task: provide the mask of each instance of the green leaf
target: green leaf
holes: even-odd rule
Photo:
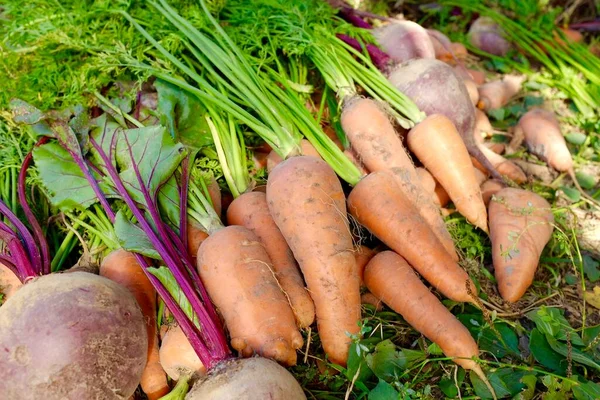
[[[600,399],[600,384],[589,381],[575,386],[572,389],[575,399],[580,400],[596,400]],[[581,382],[582,378],[577,379]]]
[[[162,266],[158,268],[150,267],[147,270],[159,279],[159,280],[177,303],[185,314],[196,326],[199,330],[201,327],[198,318],[189,302],[179,286],[178,285],[172,273],[168,268]]]
[[[539,330],[544,334],[551,336],[563,341],[567,341],[567,333],[571,333],[569,338],[573,345],[583,346],[583,342],[580,337],[570,325],[563,314],[563,310],[553,307],[543,307],[531,311],[525,315],[534,322]]]
[[[376,345],[373,353],[366,355],[366,361],[368,366],[378,378],[387,381],[391,381],[400,374],[400,372],[406,368],[406,360],[401,357],[401,353],[396,350],[396,346],[389,339],[380,342]]]
[[[459,368],[457,374],[455,382],[454,375],[450,376],[445,376],[440,380],[439,385],[440,390],[449,398],[453,398],[457,397],[459,392],[459,388],[462,384],[464,380],[466,374],[464,368]]]
[[[488,110],[488,115],[489,115],[497,121],[503,121],[505,118],[507,113],[505,109],[503,108],[500,108],[496,109]]]
[[[498,398],[512,396],[522,391],[525,386],[521,380],[524,376],[531,374],[525,371],[514,371],[509,368],[502,368],[487,374],[487,377]],[[470,371],[470,379],[475,393],[483,399],[492,399],[493,397],[482,380],[474,373]]]
[[[154,259],[161,259],[159,254],[149,239],[146,233],[138,226],[134,224],[126,218],[123,212],[119,210],[116,215],[114,226],[116,235],[121,246],[126,250],[144,255]]]
[[[44,185],[50,194],[50,200],[53,205],[64,211],[86,208],[98,201],[98,200],[90,184],[77,164],[66,150],[57,143],[51,142],[33,149],[33,155],[37,170]],[[117,196],[105,183],[100,182],[100,187],[104,193],[110,196]]]
[[[573,382],[566,380],[562,380],[554,376],[547,375],[542,377],[541,382],[549,389],[543,396],[544,400],[562,400],[571,397],[568,395],[573,386]]]
[[[460,322],[468,328],[472,336],[476,339],[481,350],[492,352],[496,357],[501,358],[510,353],[515,354],[520,354],[518,343],[518,338],[516,334],[507,324],[501,322],[497,322],[493,325],[500,336],[489,327],[485,327],[485,323],[482,316],[478,314],[462,314],[457,316]]]
[[[565,358],[553,350],[548,343],[544,334],[540,332],[537,328],[534,328],[530,334],[529,348],[535,359],[543,366],[551,370],[561,374],[566,374],[567,362]]]
[[[596,326],[586,327],[583,331],[582,336],[585,346],[589,346],[600,334],[600,325],[594,325]]]
[[[428,353],[432,355],[442,355],[443,353],[443,352],[439,345],[435,343],[432,343],[428,346],[427,351]]]
[[[10,107],[14,117],[15,122],[20,123],[24,123],[29,125],[33,125],[38,123],[44,118],[44,114],[40,110],[26,102],[22,100],[18,99],[14,99],[10,101]]]
[[[576,189],[571,188],[564,186],[560,186],[560,190],[564,192],[565,194],[571,201],[576,202],[580,200],[581,198],[581,193]]]
[[[558,341],[553,337],[546,335],[546,338],[549,344],[554,351],[566,357],[570,352],[572,360],[575,362],[600,370],[600,365],[580,350],[574,347],[571,347],[570,351],[566,344]]]
[[[135,201],[141,204],[146,204],[134,167],[137,167],[145,188],[149,191],[152,198],[161,186],[170,179],[181,162],[186,157],[186,152],[182,144],[174,142],[163,126],[153,126],[143,128],[127,130],[119,133],[117,145],[116,161],[121,168],[120,176],[126,186],[128,191]]]
[[[526,386],[520,393],[513,397],[513,400],[530,400],[534,397],[536,392],[535,389],[536,389],[537,377],[532,374],[530,375],[526,375],[521,378],[521,382]]]
[[[370,391],[368,396],[368,400],[398,400],[399,393],[395,390],[393,386],[382,380],[380,380],[376,387]]]
[[[205,117],[208,112],[201,102],[195,97],[171,84],[161,80],[157,80],[154,85],[158,93],[158,103],[157,110],[160,116],[161,124],[167,127],[171,136],[181,142],[187,147],[198,149],[214,143]]]
[[[350,346],[346,372],[347,379],[352,380],[356,382],[363,382],[370,378],[373,374],[366,361],[363,348],[360,343],[353,342]],[[355,375],[358,373],[358,376]]]
[[[582,172],[576,172],[576,178],[582,188],[587,189],[592,189],[596,186],[597,182],[596,178]]]
[[[565,139],[570,143],[577,145],[581,145],[584,144],[588,136],[582,133],[574,132],[573,133],[569,133],[565,135]]]
[[[545,98],[536,96],[526,95],[524,98],[524,104],[526,108],[530,108],[534,106],[543,104],[544,103],[544,99]]]
[[[592,282],[597,282],[600,278],[600,263],[596,260],[588,255],[583,255],[583,266],[584,272],[589,280]]]

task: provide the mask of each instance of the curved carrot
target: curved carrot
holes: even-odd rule
[[[305,328],[313,324],[315,311],[313,302],[307,290],[291,250],[269,212],[265,193],[259,192],[248,192],[240,196],[232,202],[227,211],[228,225],[241,225],[253,232],[260,240],[273,264],[274,271],[281,288],[288,298],[299,328]]]
[[[448,118],[440,114],[432,114],[409,131],[407,139],[408,145],[411,150],[419,159],[427,169],[446,190],[459,212],[466,217],[468,221],[487,232],[487,213],[481,197],[480,189],[477,183],[472,162],[466,147],[454,125]]]
[[[341,122],[344,130],[355,151],[359,154],[366,167],[372,172],[397,168],[400,173],[396,175],[398,182],[412,202],[444,246],[454,259],[458,259],[451,236],[448,232],[439,210],[435,205],[432,198],[422,186],[414,166],[387,116],[374,100],[363,98],[355,98],[344,107],[341,118]]]
[[[340,365],[346,365],[351,339],[346,333],[358,334],[360,315],[360,285],[351,233],[346,212],[345,196],[340,182],[335,173],[325,162],[315,157],[303,156],[289,158],[274,169],[269,177],[267,184],[267,199],[271,215],[288,243],[302,271],[315,305],[319,335],[325,351],[331,361]]]
[[[411,267],[402,257],[392,251],[385,251],[378,254],[370,261],[365,270],[365,282],[370,291],[392,309],[399,314],[414,328],[439,346],[447,357],[452,357],[454,362],[462,367],[473,371],[483,380],[488,382],[481,368],[472,358],[479,357],[479,348],[467,328],[453,315],[444,306],[423,284]]]
[[[135,297],[145,318],[148,337],[148,357],[146,366],[143,372],[140,384],[145,394],[152,400],[158,399],[170,391],[165,372],[161,366],[159,358],[159,351],[156,321],[156,292],[137,260],[134,254],[119,248],[112,252],[103,259],[100,268],[100,275],[120,284],[128,289]]]
[[[521,298],[533,281],[538,265],[540,256],[553,231],[553,216],[549,203],[537,194],[525,190],[510,188],[505,188],[495,194],[489,206],[490,226],[490,236],[492,244],[492,257],[499,291],[503,299],[509,302],[516,302]]]
[[[477,292],[474,285],[467,274],[450,256],[396,183],[392,173],[388,171],[381,171],[370,174],[357,184],[348,197],[348,208],[353,217],[389,247],[408,260],[415,269],[429,282],[448,298],[459,302],[471,302],[475,300],[471,297]]]
[[[271,358],[285,365],[295,365],[297,357],[296,350],[303,345],[303,339],[296,326],[293,312],[275,277],[271,261],[263,245],[254,233],[242,226],[229,226],[216,231],[202,243],[198,252],[197,267],[201,278],[211,299],[222,315],[230,334],[232,347],[248,357],[255,353],[267,358]]]

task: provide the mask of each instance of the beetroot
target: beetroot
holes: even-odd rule
[[[445,115],[452,121],[459,132],[471,156],[475,157],[496,178],[502,180],[502,178],[482,153],[475,143],[473,133],[475,121],[475,108],[472,103],[471,98],[462,78],[457,74],[453,68],[441,61],[434,59],[417,59],[406,62],[400,66],[388,76],[392,84],[400,91],[412,99],[419,109],[428,115],[437,114]]]
[[[491,54],[502,56],[506,55],[513,47],[511,43],[505,39],[505,34],[501,27],[489,17],[479,17],[471,26],[468,35],[470,43],[477,48]]]
[[[0,308],[0,391],[2,399],[37,400],[95,400],[128,399],[134,392],[139,383],[146,362],[147,350],[147,333],[142,314],[134,297],[124,288],[106,278],[84,272],[72,272],[43,276],[25,285]]]
[[[422,27],[416,23],[411,21],[398,21],[373,31],[373,33],[380,47],[393,59],[398,62],[403,62],[417,58],[435,58],[435,49],[427,31]]]

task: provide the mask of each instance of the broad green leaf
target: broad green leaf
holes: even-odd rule
[[[374,351],[366,356],[366,361],[368,366],[378,378],[388,381],[392,380],[400,374],[400,372],[406,368],[406,360],[401,357],[401,353],[396,350],[396,346],[389,340],[384,340],[377,344]]]
[[[580,337],[570,325],[563,314],[563,310],[552,307],[541,307],[526,314],[526,316],[534,322],[539,330],[543,333],[564,341],[567,341],[567,332],[571,332],[569,338],[572,344],[579,346],[583,346],[583,342]]]
[[[500,336],[489,327],[484,327],[484,321],[482,316],[477,314],[462,314],[457,316],[460,322],[464,324],[478,343],[480,349],[492,352],[496,357],[501,358],[510,353],[517,354],[521,353],[518,347],[518,338],[516,334],[507,324],[501,322],[497,322],[493,325]]]
[[[450,376],[446,376],[441,379],[439,383],[439,388],[446,396],[450,398],[454,398],[458,396],[459,389],[463,382],[466,374],[464,368],[459,368],[456,374],[456,382],[453,374]]]
[[[66,150],[57,143],[51,142],[33,149],[33,156],[39,174],[45,187],[49,191],[52,204],[63,211],[86,208],[98,201],[93,189],[77,164]],[[105,183],[101,182],[100,185],[101,190],[108,196],[115,196],[115,194]]]
[[[570,397],[569,394],[573,385],[573,383],[567,380],[562,380],[554,376],[547,375],[542,377],[541,382],[549,389],[543,396],[543,400],[562,400]]]
[[[575,399],[580,400],[596,400],[600,399],[600,384],[589,381],[575,386],[572,389]],[[582,378],[577,379],[581,382]]]
[[[151,258],[157,259],[161,259],[159,254],[152,244],[146,233],[138,226],[134,224],[126,218],[122,211],[118,211],[116,215],[114,226],[119,243],[125,250],[142,254]]]
[[[346,372],[347,379],[356,381],[355,383],[359,382],[363,382],[370,378],[373,374],[368,365],[365,358],[361,345],[356,343],[357,342],[353,342],[350,346]],[[358,376],[355,375],[358,373]]]
[[[597,179],[589,175],[582,172],[576,172],[576,178],[582,188],[587,189],[593,189],[596,185],[597,183]]]
[[[589,346],[600,334],[600,325],[594,325],[596,326],[587,327],[584,329],[582,335],[585,346]]]
[[[583,134],[584,133],[572,132],[574,133],[569,133],[565,135],[565,139],[570,143],[577,145],[582,145],[585,141],[587,139],[587,135]]]
[[[546,335],[546,338],[551,348],[556,352],[562,355],[566,358],[569,353],[570,352],[571,357],[574,362],[582,364],[600,370],[600,365],[597,363],[590,357],[575,347],[571,347],[569,352],[569,349],[566,344],[557,340],[553,337]]]
[[[442,355],[443,353],[442,348],[441,350],[440,346],[435,343],[432,343],[428,346],[427,351],[428,353],[432,355]]]
[[[564,192],[564,193],[571,201],[576,202],[580,200],[581,198],[581,194],[578,190],[564,186],[560,186],[560,190]]]
[[[566,374],[567,364],[566,358],[555,352],[550,346],[547,341],[545,335],[536,328],[534,328],[530,334],[529,348],[535,359],[545,367],[551,370],[562,374]]]
[[[536,96],[526,95],[524,98],[524,104],[526,108],[530,108],[534,106],[543,104],[545,98]]]
[[[509,368],[502,368],[486,374],[486,375],[498,398],[513,396],[521,391],[525,386],[521,381],[522,377],[531,373],[524,371],[513,370]],[[475,393],[483,399],[492,399],[493,397],[482,380],[474,373],[470,371],[470,379]]]
[[[178,285],[172,273],[168,268],[162,266],[158,268],[150,267],[149,266],[148,271],[158,278],[160,281],[180,307],[185,314],[196,326],[199,330],[201,327],[198,318],[189,302],[179,286]]]
[[[117,164],[121,167],[120,176],[134,200],[141,204],[147,204],[142,192],[135,170],[137,168],[142,179],[144,187],[148,189],[150,196],[154,197],[160,187],[171,178],[186,154],[184,147],[179,143],[175,143],[163,126],[154,126],[137,129],[133,129],[121,132],[118,137],[116,157]]]
[[[180,198],[179,187],[175,176],[172,176],[160,189],[158,195],[158,203],[160,211],[164,221],[174,228],[175,232],[179,232],[180,216]]]
[[[488,110],[488,115],[489,115],[495,119],[497,121],[502,121],[505,119],[506,115],[506,110],[503,108],[500,108],[496,109]]]
[[[513,400],[531,400],[535,396],[536,390],[535,392],[536,387],[537,377],[532,374],[530,375],[526,375],[521,378],[521,382],[526,386],[520,393],[513,397]]]
[[[44,114],[40,110],[26,102],[22,100],[18,99],[14,99],[10,101],[10,107],[14,117],[15,122],[20,123],[24,123],[29,125],[33,125],[38,123],[44,118]]]
[[[380,380],[376,387],[370,391],[368,396],[368,400],[398,400],[399,393],[395,390],[393,386],[382,380]]]
[[[600,263],[596,260],[588,255],[583,255],[583,266],[584,272],[587,277],[591,282],[597,282],[600,278]]]
[[[160,116],[161,124],[167,128],[171,136],[181,142],[187,147],[198,149],[206,146],[212,144],[213,140],[206,120],[207,110],[197,98],[171,84],[161,80],[157,80],[154,85],[158,93],[158,101],[157,110]]]

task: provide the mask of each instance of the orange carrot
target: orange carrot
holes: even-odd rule
[[[494,194],[506,187],[503,183],[498,181],[494,179],[490,179],[486,181],[481,185],[482,197],[485,205],[488,206],[491,199]]]
[[[548,202],[537,194],[525,190],[510,188],[506,188],[496,193],[489,204],[490,226],[490,236],[492,244],[492,257],[499,291],[503,299],[509,302],[516,302],[521,298],[533,281],[542,251],[552,235],[553,229],[553,215]]]
[[[427,192],[432,194],[435,192],[436,182],[432,175],[425,168],[419,167],[415,169],[417,173],[422,186]]]
[[[409,264],[399,255],[390,251],[385,251],[378,254],[370,261],[365,270],[365,282],[370,291],[392,309],[399,314],[414,328],[439,346],[447,357],[452,357],[454,362],[464,368],[473,371],[483,380],[488,382],[481,368],[472,358],[479,357],[479,348],[467,328],[458,321],[428,289],[417,276]]]
[[[265,193],[257,192],[249,192],[243,194],[233,201],[227,212],[227,220],[230,225],[241,225],[253,232],[260,240],[273,264],[273,268],[277,279],[288,299],[295,316],[298,328],[306,328],[314,322],[314,304],[305,287],[304,282],[292,253],[283,236],[274,221],[269,212]]]
[[[367,168],[360,159],[359,155],[358,155],[351,147],[345,150],[344,149],[344,153],[349,160],[357,167],[363,176],[368,174],[369,172]]]
[[[187,228],[187,238],[188,252],[195,263],[198,250],[202,242],[208,237],[208,233],[205,232],[205,229],[200,226],[196,221],[188,217]]]
[[[393,169],[399,172],[396,176],[398,182],[424,219],[430,226],[445,248],[454,259],[458,260],[454,244],[437,207],[430,196],[422,186],[414,166],[387,116],[372,99],[357,98],[345,105],[341,118],[342,126],[352,146],[359,155],[368,169],[372,172]]]
[[[100,275],[120,284],[128,289],[135,297],[145,318],[148,337],[148,354],[147,363],[142,375],[140,384],[145,394],[152,400],[158,399],[170,391],[164,370],[160,365],[156,318],[157,309],[156,304],[156,293],[153,286],[138,262],[134,254],[118,248],[103,259],[100,268]]]
[[[379,300],[376,296],[369,292],[366,292],[361,295],[361,303],[364,304],[368,304],[374,306],[376,311],[379,312],[379,311],[383,310],[383,305],[380,299]]]
[[[429,282],[447,297],[455,301],[468,302],[473,300],[466,285],[474,295],[476,290],[468,275],[446,252],[437,238],[395,181],[393,174],[389,171],[381,171],[372,173],[360,181],[354,188],[348,198],[348,208],[354,218],[389,247],[408,260],[415,269]]]
[[[0,262],[0,294],[4,296],[0,299],[3,303],[14,294],[22,285],[22,283],[18,277],[14,274],[12,270],[5,265]]]
[[[485,207],[481,198],[480,188],[476,181],[474,170],[468,151],[458,132],[451,121],[442,114],[433,114],[417,125],[409,132],[407,140],[409,148],[419,159],[427,169],[445,189],[460,213],[466,217],[468,221],[487,232],[487,216]]]
[[[179,326],[174,326],[169,328],[164,336],[161,344],[159,353],[160,363],[170,378],[177,381],[182,377],[196,378],[202,376],[206,373],[206,369],[202,363],[185,335]]]
[[[300,155],[314,156],[315,157],[321,158],[318,152],[310,142],[306,139],[302,139],[300,143]],[[267,170],[269,174],[276,166],[282,162],[282,158],[274,151],[271,151],[267,159]]]
[[[364,269],[366,265],[370,260],[377,252],[374,250],[367,247],[363,245],[360,245],[355,247],[355,256],[357,268],[359,274],[361,286],[363,286],[363,277]]]
[[[267,358],[271,358],[285,365],[295,365],[297,357],[296,350],[303,345],[303,339],[295,323],[295,318],[288,301],[277,282],[271,260],[259,239],[253,232],[242,226],[228,226],[213,233],[201,244],[197,258],[197,266],[200,276],[211,299],[222,315],[231,337],[231,346],[247,358],[255,353]]]
[[[302,156],[290,158],[276,167],[270,175],[267,184],[267,199],[271,215],[285,238],[299,264],[315,305],[318,331],[326,354],[332,362],[341,365],[346,365],[351,338],[346,333],[358,334],[360,315],[360,284],[346,209],[345,197],[341,184],[334,171],[323,161],[314,157]]]
[[[523,82],[525,78],[521,76],[509,75],[505,75],[502,79],[483,84],[479,89],[480,100],[477,107],[485,111],[500,108],[507,104],[520,90]]]

